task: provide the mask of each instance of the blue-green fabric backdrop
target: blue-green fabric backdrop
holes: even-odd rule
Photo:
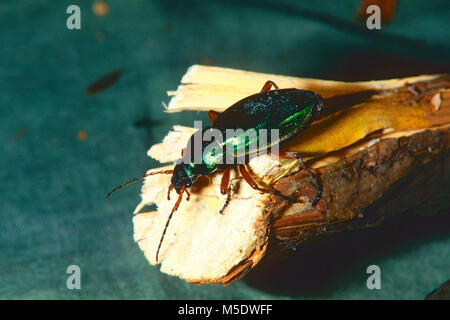
[[[92,1],[20,0],[11,1],[1,0],[0,5],[0,138],[2,146],[0,165],[0,299],[264,299],[268,298],[399,299],[421,299],[450,277],[450,222],[444,217],[391,221],[376,229],[350,232],[319,241],[300,249],[291,257],[276,264],[267,264],[246,278],[226,287],[209,285],[196,286],[158,272],[160,268],[149,266],[132,237],[132,211],[139,200],[140,184],[127,187],[107,202],[104,195],[113,187],[158,165],[146,156],[146,150],[153,144],[161,141],[173,124],[191,125],[194,119],[205,118],[204,114],[189,113],[167,114],[163,112],[162,101],[168,102],[166,91],[175,89],[189,65],[204,63],[261,72],[341,80],[379,79],[425,73],[448,72],[450,63],[450,6],[448,1],[399,0],[395,20],[380,30],[371,32],[354,18],[360,1],[235,1],[231,0],[187,1],[106,0],[111,10],[104,17],[93,14]],[[111,88],[92,96],[85,96],[84,91],[95,79],[121,68],[124,73]],[[366,268],[371,264],[380,265],[382,272],[382,290],[368,290]],[[81,7],[81,30],[68,30],[66,9],[72,3]],[[81,290],[68,290],[66,269],[70,264],[81,267]],[[81,130],[88,134],[85,140],[76,137]]]

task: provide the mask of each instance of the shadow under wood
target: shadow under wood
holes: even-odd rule
[[[447,153],[443,157],[416,168],[408,175],[393,184],[384,196],[365,209],[364,218],[343,223],[341,227],[337,225],[335,231],[345,230],[338,232],[328,232],[317,238],[301,244],[294,252],[273,239],[265,258],[246,276],[245,281],[255,287],[273,293],[295,295],[306,297],[328,295],[332,292],[339,289],[339,285],[349,285],[364,286],[368,276],[366,270],[373,260],[389,255],[402,255],[432,240],[444,239],[450,237],[450,203],[447,198],[450,193],[450,180]],[[364,225],[371,225],[375,222],[381,222],[384,218],[388,218],[376,227],[363,229]],[[353,229],[343,230],[344,225]]]
[[[370,264],[371,260],[394,254],[400,255],[415,249],[419,246],[433,240],[449,237],[450,231],[450,209],[431,217],[419,216],[410,216],[406,222],[404,217],[397,217],[385,222],[381,226],[367,229],[344,231],[340,233],[330,234],[302,245],[294,252],[285,252],[284,260],[274,261],[267,261],[263,260],[246,276],[245,280],[249,285],[272,293],[296,295],[304,297],[326,295],[333,291],[340,289],[338,286],[343,283],[349,285],[355,283],[359,286],[364,286],[367,278],[366,269]],[[277,247],[269,250],[281,250]],[[273,246],[281,246],[278,242]],[[355,279],[355,269],[358,274]],[[352,279],[345,279],[351,275]]]

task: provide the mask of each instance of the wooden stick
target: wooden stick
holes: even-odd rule
[[[223,215],[219,212],[227,198],[221,191],[221,174],[215,174],[199,179],[191,189],[191,199],[181,203],[171,222],[159,255],[162,271],[195,283],[231,283],[252,269],[266,253],[268,244],[275,240],[271,235],[285,242],[298,244],[326,233],[353,227],[368,227],[400,212],[420,212],[426,203],[434,214],[448,202],[450,133],[450,83],[448,75],[428,75],[399,79],[351,83],[277,76],[215,67],[194,66],[189,69],[177,91],[168,93],[173,96],[168,108],[169,113],[184,110],[222,110],[245,96],[258,92],[267,79],[274,81],[282,88],[290,87],[305,88],[319,92],[329,100],[328,110],[340,106],[320,119],[283,150],[304,153],[305,164],[313,171],[323,187],[323,195],[316,207],[311,206],[317,191],[315,183],[307,172],[298,170],[298,160],[275,160],[268,156],[255,157],[247,166],[253,177],[261,187],[275,187],[284,197],[258,192],[241,180],[238,170],[231,170],[230,179],[233,184],[233,193]],[[170,175],[153,175],[146,178],[142,191],[142,201],[136,209],[134,219],[135,239],[151,264],[156,264],[155,255],[161,233],[176,199],[167,200],[167,189],[170,183]],[[193,132],[193,128],[175,126],[161,144],[154,145],[148,152],[149,156],[166,163],[177,159]],[[158,212],[141,212],[145,205],[156,203]],[[286,197],[296,197],[299,202],[294,204],[288,203]],[[372,92],[358,100],[353,99],[362,92]],[[154,170],[170,170],[172,166]]]
[[[172,97],[168,106],[167,112],[177,112],[185,110],[209,110],[222,111],[239,100],[248,96],[259,92],[264,84],[268,80],[272,80],[281,88],[299,88],[314,91],[319,93],[325,98],[373,89],[388,89],[395,88],[407,83],[430,80],[440,75],[426,75],[401,79],[355,82],[345,82],[292,77],[252,72],[226,68],[213,67],[198,65],[194,65],[189,68],[187,72],[183,77],[179,86],[176,91],[168,91],[168,95]]]

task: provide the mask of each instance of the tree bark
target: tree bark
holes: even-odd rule
[[[282,88],[291,87],[304,88],[318,92],[325,98],[325,109],[319,119],[300,136],[283,148],[282,151],[296,151],[304,155],[305,165],[312,170],[323,188],[322,197],[316,206],[311,206],[318,190],[315,182],[305,170],[300,170],[297,160],[280,160],[265,156],[252,159],[247,167],[259,185],[277,189],[284,197],[260,193],[241,180],[237,170],[232,170],[233,194],[223,215],[218,213],[227,198],[220,192],[221,172],[200,178],[191,189],[190,201],[183,199],[169,226],[156,262],[156,253],[164,226],[177,198],[175,193],[167,201],[167,189],[170,183],[170,175],[154,175],[146,178],[142,191],[142,202],[136,207],[134,220],[135,238],[150,264],[161,264],[162,271],[194,283],[231,283],[252,269],[266,254],[268,244],[276,238],[292,246],[297,245],[330,232],[336,232],[349,228],[360,228],[378,225],[385,219],[394,216],[412,214],[434,214],[449,207],[450,181],[450,79],[448,75],[427,75],[402,79],[351,83],[286,77],[211,67],[195,66],[189,69],[177,91],[168,93],[173,96],[167,112],[186,110],[223,110],[228,106],[246,96],[259,91],[258,87],[268,80],[274,81]],[[149,149],[148,155],[166,164],[177,159],[195,129],[177,126],[162,142]],[[147,204],[156,204],[159,211],[141,212]],[[296,203],[286,202],[286,196],[297,199]]]

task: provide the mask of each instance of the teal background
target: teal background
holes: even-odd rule
[[[164,114],[161,101],[169,102],[166,91],[176,89],[182,76],[190,65],[203,63],[268,73],[341,80],[368,80],[420,74],[450,72],[450,6],[448,1],[399,0],[395,20],[378,31],[370,31],[353,18],[360,1],[179,1],[107,0],[111,10],[106,16],[98,17],[93,14],[91,1],[2,0],[0,4],[0,140],[3,146],[0,167],[0,299],[212,299],[321,298],[344,299],[421,299],[450,277],[450,226],[448,215],[424,218],[404,218],[388,221],[378,228],[335,235],[306,246],[278,264],[265,263],[245,279],[226,287],[209,285],[198,287],[159,272],[159,267],[150,267],[132,237],[132,212],[139,200],[140,184],[131,185],[106,202],[105,194],[112,188],[158,164],[147,157],[146,152],[151,145],[161,141],[173,124],[191,125],[194,119],[205,119],[205,115],[192,112]],[[96,79],[118,68],[124,69],[121,78],[109,89],[91,97],[84,96],[84,90]],[[371,264],[380,265],[382,272],[382,290],[366,289],[366,267]],[[82,290],[66,289],[66,268],[73,263],[81,267]],[[82,14],[82,30],[68,30],[66,9],[69,4],[79,4]],[[85,142],[76,139],[79,130],[89,133]]]

